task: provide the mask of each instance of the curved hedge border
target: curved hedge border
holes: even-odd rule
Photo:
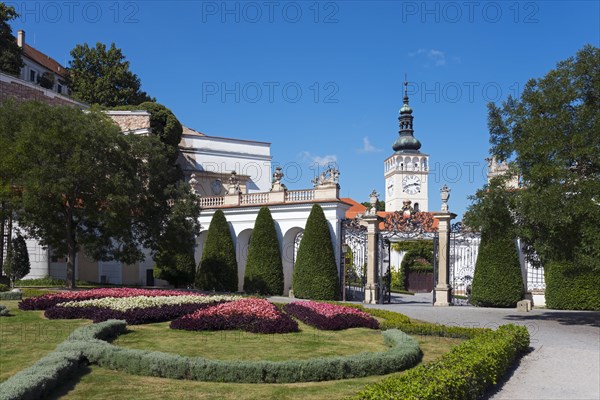
[[[417,364],[422,358],[422,353],[416,340],[398,330],[383,331],[385,344],[391,347],[387,352],[363,353],[355,355],[304,360],[292,360],[280,362],[266,361],[224,361],[182,356],[166,353],[123,348],[95,339],[68,341],[58,347],[62,349],[82,352],[89,361],[103,367],[120,370],[135,375],[218,382],[253,383],[288,383],[335,380],[387,374],[410,368]]]
[[[88,340],[106,339],[117,334],[125,331],[126,324],[122,321],[108,321],[103,323],[80,328],[75,331],[53,352],[42,358],[32,366],[19,372],[0,384],[0,400],[26,400],[43,398],[70,377],[78,373],[82,365],[87,365],[87,361],[82,351],[74,350],[69,346],[70,342],[77,343]]]
[[[484,332],[454,348],[437,361],[422,365],[408,371],[400,376],[388,378],[381,382],[368,386],[356,396],[356,399],[366,400],[377,399],[438,399],[453,400],[476,399],[481,397],[489,387],[497,383],[498,379],[503,376],[510,366],[529,347],[529,333],[525,327],[512,325],[502,325],[497,330]]]

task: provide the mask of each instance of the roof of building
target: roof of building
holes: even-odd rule
[[[186,126],[182,126],[183,130],[182,133],[183,135],[202,136],[206,136],[205,134],[193,129]]]
[[[27,44],[24,44],[23,51],[23,55],[51,71],[62,77],[65,77],[67,70],[62,65],[52,58],[43,53]]]

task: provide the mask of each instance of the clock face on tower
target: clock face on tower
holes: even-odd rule
[[[421,188],[421,183],[419,177],[415,175],[404,176],[402,183],[402,187],[403,191],[409,194],[415,194],[420,192]]]

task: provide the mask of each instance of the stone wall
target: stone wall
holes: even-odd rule
[[[84,108],[88,108],[88,105],[75,100],[52,91],[3,73],[0,73],[0,102],[11,98],[17,101],[29,101],[36,100],[47,104],[59,106],[69,105]]]
[[[146,130],[150,129],[150,116],[149,112],[145,111],[108,111],[107,114],[120,128],[122,132],[134,132],[142,130]]]

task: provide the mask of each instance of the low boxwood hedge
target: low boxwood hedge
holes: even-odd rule
[[[12,292],[0,292],[0,300],[21,300],[22,296],[22,293],[20,292],[14,292],[10,291]]]
[[[0,400],[9,400],[38,399],[44,397],[66,380],[78,373],[82,365],[87,365],[87,361],[82,351],[73,349],[71,343],[79,343],[92,340],[107,339],[125,331],[126,324],[122,321],[108,321],[106,322],[77,329],[53,352],[42,358],[32,366],[19,372],[0,384]]]
[[[103,367],[115,369],[136,375],[219,382],[254,383],[287,383],[335,380],[387,374],[407,369],[417,364],[422,359],[422,353],[416,340],[398,330],[383,331],[384,341],[390,348],[387,352],[363,353],[354,355],[303,360],[291,360],[282,362],[264,361],[228,361],[212,360],[196,357],[189,357],[166,353],[124,348],[113,345],[101,340],[94,339],[67,341],[59,347],[65,350],[81,351],[89,361]]]
[[[467,341],[456,347],[437,361],[422,365],[408,371],[404,375],[388,378],[381,382],[369,386],[357,395],[355,399],[436,399],[455,400],[476,399],[483,395],[490,386],[496,384],[498,380],[518,357],[527,350],[529,343],[529,333],[525,327],[512,325],[503,325],[495,331],[488,330]]]

